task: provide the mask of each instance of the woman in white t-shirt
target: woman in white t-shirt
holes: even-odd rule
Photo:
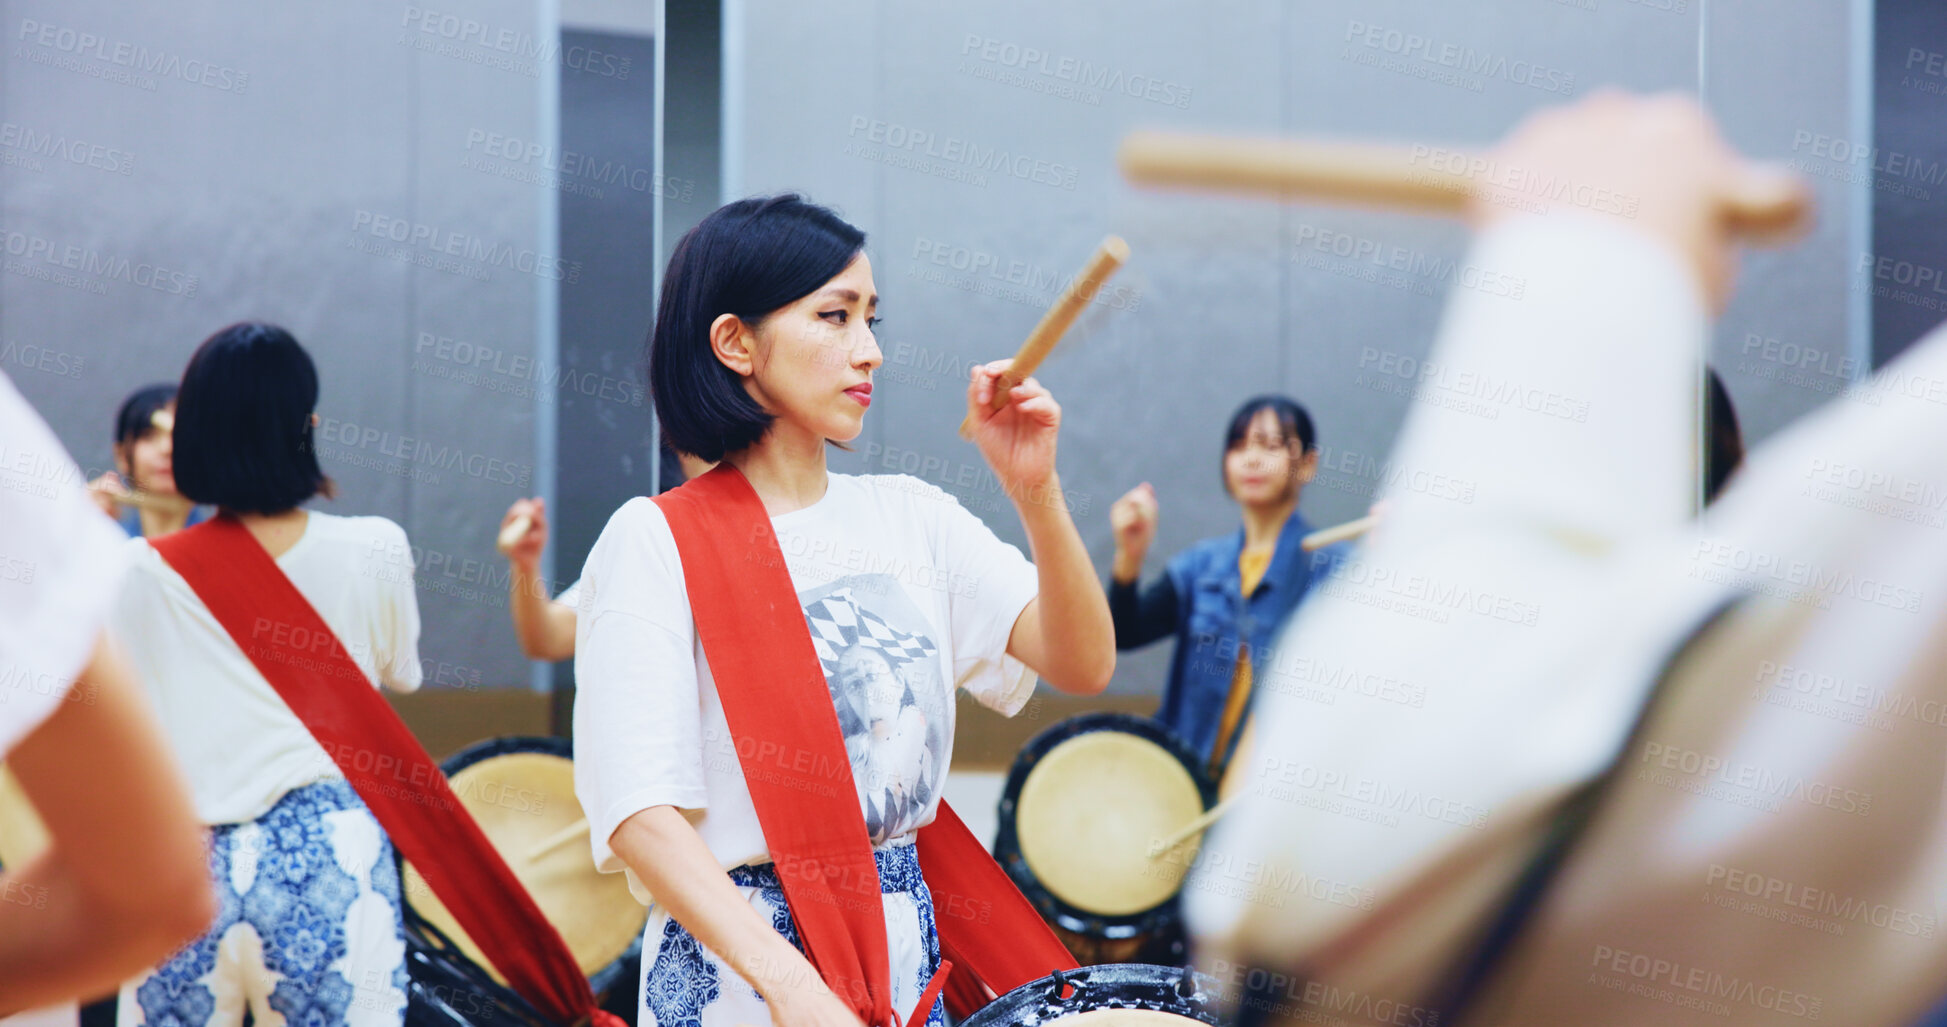
[[[198,816],[213,829],[210,865],[222,909],[211,930],[149,975],[124,986],[119,1005],[119,1027],[239,1025],[247,1004],[258,1023],[397,1025],[404,1014],[404,942],[398,877],[390,842],[333,762],[178,573],[144,540],[134,539],[130,573],[111,622],[145,678],[173,747],[185,766]],[[274,326],[247,322],[222,329],[201,345],[184,371],[174,429],[175,478],[183,494],[243,523],[320,615],[371,681],[405,693],[419,686],[418,621],[406,535],[384,517],[332,517],[300,505],[332,489],[316,460],[313,436],[319,382],[311,358],[287,331]]]
[[[1017,509],[1037,563],[1031,564],[942,490],[910,476],[829,474],[825,447],[859,436],[882,356],[871,330],[878,301],[862,233],[824,208],[787,196],[737,201],[711,214],[681,240],[667,271],[649,357],[657,416],[675,448],[737,467],[766,506],[837,710],[884,892],[893,1007],[904,1015],[940,962],[934,915],[913,848],[914,832],[933,818],[951,754],[955,688],[1010,716],[1028,701],[1037,673],[1061,690],[1088,695],[1105,688],[1115,666],[1111,620],[1087,553],[1062,502],[1054,462],[1060,407],[1032,378],[996,413],[989,406],[1006,361],[972,368],[966,403],[980,451]],[[577,642],[576,791],[590,819],[593,856],[602,871],[626,871],[639,898],[656,900],[644,937],[642,1027],[857,1026],[859,1021],[802,956],[688,605],[683,566],[658,505],[638,498],[612,516],[585,565]]]

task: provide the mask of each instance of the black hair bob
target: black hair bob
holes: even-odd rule
[[[178,391],[173,444],[174,474],[179,492],[194,502],[214,505],[226,513],[274,514],[293,509],[318,494],[331,495],[333,487],[317,463],[311,420],[320,391],[316,370],[308,354],[285,328],[258,322],[242,322],[219,330],[200,345],[187,365]]]
[[[1224,452],[1227,453],[1243,442],[1252,423],[1261,412],[1268,410],[1273,412],[1281,428],[1281,437],[1288,442],[1295,437],[1300,444],[1299,456],[1316,448],[1316,435],[1312,419],[1306,410],[1294,400],[1280,395],[1268,394],[1254,397],[1245,401],[1234,414],[1230,421],[1225,435]]]
[[[747,393],[740,376],[717,360],[710,343],[710,325],[723,314],[733,314],[754,329],[767,315],[813,292],[844,270],[862,251],[866,235],[831,211],[794,194],[742,199],[717,209],[683,236],[670,259],[663,282],[658,315],[648,345],[649,384],[663,434],[674,448],[711,462],[758,442],[774,419]]]

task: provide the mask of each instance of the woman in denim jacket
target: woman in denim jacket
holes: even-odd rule
[[[1176,556],[1153,583],[1139,587],[1143,562],[1156,531],[1157,504],[1153,488],[1145,482],[1118,499],[1110,512],[1117,546],[1108,590],[1118,649],[1133,649],[1173,634],[1178,642],[1157,718],[1197,752],[1214,776],[1220,777],[1236,748],[1250,704],[1253,658],[1262,666],[1272,638],[1315,582],[1321,580],[1343,558],[1344,545],[1304,553],[1298,543],[1312,528],[1297,512],[1302,488],[1317,474],[1318,456],[1314,426],[1305,410],[1289,398],[1270,394],[1247,400],[1231,419],[1226,436],[1223,472],[1227,493],[1242,507],[1243,526],[1234,533],[1202,540]]]

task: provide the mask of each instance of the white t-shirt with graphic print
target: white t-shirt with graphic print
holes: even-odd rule
[[[755,754],[763,770],[816,785],[821,777],[856,789],[874,846],[910,843],[912,833],[933,819],[947,771],[953,736],[956,686],[1006,716],[1020,711],[1033,691],[1035,675],[1004,652],[1015,621],[1039,590],[1035,567],[944,491],[909,475],[830,475],[826,494],[812,505],[771,519],[845,735],[850,774],[807,753]],[[725,869],[769,858],[707,660],[694,628],[680,556],[659,507],[640,497],[613,514],[584,565],[576,644],[575,762],[577,794],[590,822],[593,859],[604,873],[627,870],[607,846],[611,834],[631,814],[661,804],[683,809]],[[629,886],[644,903],[649,896],[630,872]]]

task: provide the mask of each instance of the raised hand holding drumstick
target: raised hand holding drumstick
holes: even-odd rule
[[[1116,547],[1112,573],[1117,582],[1133,583],[1139,579],[1147,552],[1155,537],[1158,517],[1158,505],[1154,490],[1150,482],[1143,482],[1119,498],[1111,507],[1110,518]]]
[[[551,599],[545,583],[539,578],[539,562],[549,534],[544,498],[516,500],[504,515],[500,533],[500,547],[510,564],[509,606],[523,653],[533,660],[558,661],[574,656],[576,617],[573,607]]]
[[[1113,628],[1095,571],[1068,510],[1055,465],[1061,408],[1047,389],[1031,376],[1006,389],[1015,360],[1002,360],[972,367],[967,395],[967,428],[1005,494],[1012,499],[1026,531],[1041,590],[1017,620],[1007,651],[1039,671],[1043,680],[1073,694],[1092,694],[1106,687],[1114,662],[1090,656],[1104,649],[1113,654]],[[997,396],[1010,400],[1000,409],[993,407]]]
[[[1008,403],[996,411],[992,405],[1015,361],[1009,358],[973,367],[968,390],[968,418],[972,437],[1006,493],[1017,500],[1030,499],[1039,502],[1041,492],[1051,488],[1059,495],[1055,474],[1055,458],[1061,409],[1047,389],[1031,376],[1005,391]]]

